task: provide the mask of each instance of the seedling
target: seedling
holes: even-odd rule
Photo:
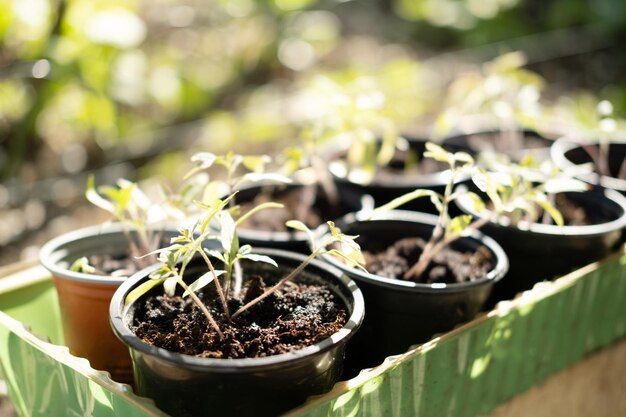
[[[238,190],[247,183],[255,183],[264,181],[268,182],[285,183],[290,183],[291,179],[282,175],[272,172],[266,171],[267,165],[271,162],[271,158],[266,155],[250,155],[246,156],[229,152],[225,155],[217,155],[207,152],[200,152],[193,155],[191,159],[195,164],[195,167],[186,174],[185,178],[189,178],[198,173],[209,169],[215,166],[222,166],[225,170],[225,178],[213,179],[206,185],[202,201],[213,201],[225,195],[229,195]],[[233,200],[230,204],[235,204]]]
[[[130,292],[125,301],[129,305],[155,286],[162,285],[166,294],[173,296],[178,285],[184,289],[183,297],[191,297],[194,303],[202,312],[210,325],[220,338],[224,337],[222,330],[206,306],[196,293],[207,285],[214,283],[224,315],[230,322],[296,277],[315,258],[324,253],[329,253],[340,256],[356,265],[359,265],[359,249],[352,236],[344,235],[330,222],[332,233],[321,245],[317,246],[303,262],[273,286],[232,313],[229,309],[227,300],[237,296],[242,283],[232,278],[240,260],[245,259],[255,262],[262,262],[276,266],[276,262],[270,257],[254,253],[249,245],[240,246],[236,228],[246,218],[254,213],[252,211],[234,221],[227,207],[234,198],[235,192],[223,200],[216,200],[209,205],[201,204],[206,214],[191,227],[181,229],[178,236],[172,239],[170,246],[155,251],[162,266],[150,275],[148,280]],[[201,256],[209,270],[188,286],[183,279],[188,265],[197,256]],[[222,222],[221,234],[217,237],[208,224],[216,217]],[[287,225],[311,233],[301,222],[291,221]],[[335,247],[327,248],[336,243],[344,244],[350,250],[344,251]],[[220,261],[225,269],[216,269],[211,258]],[[209,244],[217,245],[217,249],[208,249]]]
[[[453,124],[468,117],[474,120],[483,118],[490,119],[496,118],[501,135],[501,139],[507,141],[507,146],[511,149],[521,149],[523,143],[520,131],[520,126],[531,127],[541,112],[539,100],[541,91],[545,84],[544,80],[536,73],[523,68],[527,58],[520,52],[511,52],[498,57],[492,61],[484,64],[480,73],[469,73],[457,78],[449,88],[447,100],[448,107],[439,118],[437,123],[440,134],[444,134],[455,128]]]
[[[153,263],[155,259],[151,257],[143,258],[139,255],[150,252],[156,248],[161,234],[157,229],[151,228],[150,224],[165,220],[167,216],[165,211],[161,205],[153,204],[136,183],[123,179],[117,180],[117,187],[104,185],[96,188],[94,177],[90,176],[88,180],[86,191],[86,198],[94,205],[110,213],[113,219],[121,224],[123,232],[128,240],[130,254],[129,258],[135,262],[138,268],[142,268]],[[87,259],[81,258],[72,264],[71,269],[79,272],[94,273],[99,272],[94,267],[89,265]]]
[[[302,131],[300,137],[306,153],[311,159],[311,165],[318,174],[328,175],[328,168],[324,162],[327,157],[324,153],[324,148],[330,148],[336,152],[339,148],[347,151],[345,160],[348,179],[365,184],[370,182],[378,167],[387,165],[392,158],[399,138],[393,116],[393,111],[383,88],[375,77],[357,76],[341,83],[327,77],[316,77],[315,82],[315,92],[320,95],[324,105],[321,114],[313,119]]]
[[[436,254],[471,230],[478,229],[490,221],[496,221],[502,215],[507,216],[515,225],[526,213],[536,218],[538,211],[537,206],[541,207],[558,225],[563,225],[563,219],[560,213],[553,205],[548,197],[546,192],[559,192],[575,188],[583,183],[560,180],[537,182],[544,178],[530,177],[528,168],[510,163],[508,171],[497,174],[478,168],[474,160],[469,154],[462,152],[450,153],[438,145],[428,142],[424,156],[449,164],[451,174],[443,194],[430,190],[418,189],[399,197],[380,207],[370,214],[370,218],[377,213],[397,208],[408,202],[418,198],[429,197],[439,213],[435,227],[418,260],[404,275],[404,279],[413,279],[419,277],[427,268]],[[491,207],[485,216],[477,219],[467,214],[451,217],[448,209],[451,202],[462,197],[472,203],[476,212],[481,213],[486,212],[486,205],[478,195],[469,191],[452,191],[457,178],[470,173],[475,183],[488,197]]]
[[[597,137],[598,149],[592,146],[584,145],[583,147],[592,159],[597,171],[600,175],[614,177],[620,179],[626,179],[626,160],[623,162],[615,173],[611,172],[609,164],[609,150],[611,143],[611,137],[615,132],[617,123],[613,116],[613,106],[609,101],[605,100],[599,102],[596,108],[598,116],[596,128],[591,131]]]

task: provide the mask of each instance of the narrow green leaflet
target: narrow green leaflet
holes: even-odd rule
[[[115,206],[109,201],[102,197],[97,191],[95,187],[95,180],[92,174],[88,179],[85,196],[89,202],[100,208],[113,214],[117,213],[116,212]]]
[[[431,158],[441,162],[444,162],[453,165],[454,161],[453,160],[453,155],[449,153],[442,147],[432,142],[427,142],[425,146],[426,146],[426,150],[424,153],[424,157]]]
[[[439,194],[434,191],[430,190],[422,189],[417,189],[394,199],[387,203],[375,209],[371,214],[370,218],[376,215],[376,214],[386,212],[397,208],[409,202],[419,198],[426,197],[430,197],[432,202],[435,203],[436,207],[441,207],[441,202]]]
[[[236,224],[232,217],[228,211],[221,211],[220,214],[220,240],[225,251],[230,254],[232,246],[235,233]]]
[[[550,215],[554,221],[558,226],[564,226],[564,220],[562,214],[546,199],[541,198],[537,198],[533,200]]]
[[[267,164],[271,162],[271,158],[266,155],[262,155],[258,156],[254,155],[252,156],[245,156],[242,161],[243,165],[249,170],[256,173],[263,173]]]
[[[248,259],[257,262],[261,262],[273,265],[275,267],[279,266],[277,264],[271,257],[263,255],[248,253],[250,254],[240,255],[241,260],[242,259]]]
[[[460,236],[471,222],[473,217],[470,215],[459,215],[459,216],[452,218],[450,222],[446,226],[446,236]]]
[[[283,204],[271,202],[267,202],[258,205],[253,208],[243,215],[239,217],[235,223],[237,227],[250,217],[262,210],[269,208],[283,208],[284,206]]]
[[[188,286],[189,290],[185,290],[182,296],[186,297],[191,293],[189,291],[196,292],[212,282],[216,278],[227,272],[224,270],[215,270],[215,275],[210,271],[205,273],[195,281]]]
[[[74,272],[87,273],[92,274],[96,272],[95,268],[89,264],[89,260],[85,257],[81,257],[74,261],[70,267],[70,271]]]
[[[331,249],[326,252],[329,254],[339,258],[349,265],[357,268],[365,272],[368,271],[364,268],[365,260],[360,252],[352,252],[349,254],[345,254],[338,250],[334,249]]]
[[[129,305],[138,299],[149,291],[156,286],[162,284],[165,279],[149,279],[138,286],[128,293],[125,300],[125,305]]]

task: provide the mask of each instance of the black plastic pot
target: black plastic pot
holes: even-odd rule
[[[340,268],[356,281],[364,296],[367,310],[367,316],[359,333],[349,347],[347,365],[351,374],[362,368],[379,365],[386,356],[404,353],[411,345],[428,341],[436,334],[450,330],[458,324],[472,319],[481,309],[488,298],[494,284],[502,278],[508,269],[507,256],[496,242],[474,230],[469,237],[459,239],[451,245],[455,250],[474,251],[483,245],[491,252],[496,265],[485,277],[469,282],[454,284],[437,283],[426,284],[387,278],[348,267],[330,255],[323,258],[328,262]],[[428,239],[438,217],[428,214],[396,210],[367,221],[358,221],[355,215],[349,215],[336,222],[344,233],[360,236],[357,240],[366,251],[369,247],[384,248],[405,237],[420,237]],[[321,229],[317,236],[322,236]]]
[[[110,312],[111,326],[116,334],[129,348],[135,372],[135,386],[138,394],[152,398],[162,410],[174,416],[275,416],[292,408],[303,402],[308,396],[329,391],[341,374],[346,343],[358,329],[364,317],[364,305],[361,292],[353,282],[338,270],[320,261],[313,261],[295,281],[326,284],[345,304],[349,311],[349,320],[340,331],[316,344],[294,352],[260,358],[230,359],[201,358],[175,353],[147,344],[133,334],[128,325],[132,323],[135,304],[145,298],[125,307],[124,300],[130,291],[145,280],[154,267],[143,270],[128,279],[118,290],[111,301]],[[270,256],[286,271],[293,269],[304,259],[303,255],[271,249],[259,249],[254,252]],[[274,268],[266,264],[255,263],[254,268]],[[205,272],[205,267],[196,265],[199,273]],[[193,276],[193,263],[187,275]],[[148,296],[163,290],[155,288]],[[247,260],[242,268],[251,267]]]
[[[618,191],[626,196],[626,179],[617,178],[620,169],[626,158],[626,141],[613,141],[609,146],[608,168],[613,176],[599,175],[596,172],[578,176],[580,179],[591,184],[595,184]],[[565,138],[561,138],[555,141],[551,149],[551,156],[556,165],[565,170],[577,165],[593,162],[592,158],[585,149],[585,147],[595,148],[596,152],[599,147],[598,143],[588,144],[583,144],[572,141]]]
[[[524,145],[522,149],[509,149],[502,138],[502,131],[487,131],[465,134],[457,134],[444,138],[443,144],[453,151],[464,151],[474,155],[487,151],[502,153],[508,156],[515,161],[521,161],[527,154],[531,154],[536,160],[542,161],[550,158],[550,147],[553,141],[542,136],[536,132],[527,129],[520,131],[524,139]]]
[[[238,229],[240,245],[248,244],[254,247],[263,247],[287,250],[305,254],[310,254],[310,243],[307,234],[301,231],[277,232],[242,227]],[[324,217],[324,221],[333,220],[348,213],[360,210],[361,206],[360,199],[355,196],[339,194],[339,207],[332,207],[322,192],[318,191],[314,206]],[[296,183],[285,185],[262,185],[245,188],[239,191],[236,198],[238,203],[250,202],[262,192],[269,192],[273,197],[301,189],[306,185]],[[313,229],[320,225],[314,225]]]
[[[428,174],[412,175],[407,175],[402,172],[404,161],[393,162],[391,165],[398,170],[398,175],[388,175],[382,176],[377,174],[372,181],[367,184],[363,184],[352,181],[348,178],[344,168],[339,164],[338,159],[330,165],[334,180],[341,195],[347,198],[359,200],[364,195],[372,195],[376,206],[382,205],[400,196],[419,188],[433,190],[442,194],[451,174],[450,170],[446,169]],[[421,198],[405,204],[401,209],[431,213],[435,213],[436,209],[428,198]],[[417,155],[418,161],[422,159],[427,139],[408,138],[410,150]],[[460,182],[467,180],[463,178]]]
[[[562,226],[535,223],[521,225],[517,227],[509,226],[505,218],[499,223],[490,222],[481,228],[484,233],[492,237],[502,246],[509,257],[510,268],[505,279],[496,285],[493,302],[514,297],[517,293],[532,288],[535,283],[563,275],[577,268],[601,259],[616,249],[620,245],[622,232],[626,226],[626,198],[615,191],[598,188],[591,191],[565,193],[568,199],[584,208],[595,224],[576,226]],[[460,209],[477,217],[471,202],[461,198],[456,201]]]

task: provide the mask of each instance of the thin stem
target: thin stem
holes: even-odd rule
[[[232,315],[232,319],[234,319],[241,314],[264,299],[270,295],[275,292],[300,273],[301,273],[306,266],[320,253],[318,249],[311,254],[296,268],[283,278],[276,284],[271,288],[267,290],[262,294],[249,302],[240,308]]]
[[[222,303],[223,309],[226,316],[229,321],[232,320],[227,306],[226,299],[222,290],[222,288],[216,273],[213,265],[209,258],[202,248],[200,248],[199,251],[213,275],[216,286],[220,299]]]
[[[243,281],[243,276],[241,266],[239,262],[238,261],[234,263],[234,287],[233,291],[234,293],[234,297],[239,297],[239,294],[241,290]]]
[[[550,214],[547,210],[544,210],[541,223],[544,224],[550,224],[552,219],[552,218]],[[556,199],[556,195],[554,194],[548,194],[548,199],[551,205],[555,207]]]
[[[404,279],[408,280],[414,277],[419,277],[429,265],[432,260],[437,254],[451,243],[458,239],[463,235],[458,234],[454,235],[451,235],[436,242],[429,241],[429,243],[424,249],[417,263],[404,274]],[[467,226],[466,230],[469,229],[478,229],[490,221],[493,216],[491,216],[479,219]]]
[[[311,159],[311,164],[314,169],[319,173],[318,181],[321,186],[323,191],[326,196],[331,207],[337,207],[339,199],[337,190],[334,182],[325,164],[314,154]]]
[[[213,327],[219,336],[220,340],[224,340],[224,336],[219,326],[212,316],[208,309],[200,299],[187,285],[179,275],[177,281],[180,286],[187,291],[194,302],[200,309],[207,319],[212,327]]]

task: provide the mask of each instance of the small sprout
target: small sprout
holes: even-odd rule
[[[250,155],[246,156],[237,154],[230,152],[224,155],[217,155],[207,152],[200,152],[193,155],[191,159],[195,164],[195,167],[188,172],[185,177],[189,178],[201,172],[218,165],[223,167],[226,171],[226,178],[212,180],[206,185],[204,194],[203,201],[212,201],[223,195],[229,195],[248,183],[266,182],[287,184],[292,182],[290,178],[280,174],[266,171],[268,164],[272,161],[270,157],[266,155]]]
[[[427,143],[425,156],[447,163],[450,167],[451,175],[443,194],[430,190],[417,189],[397,198],[374,210],[371,217],[380,212],[391,210],[418,198],[428,197],[432,201],[439,213],[435,227],[418,260],[404,275],[404,279],[411,279],[419,276],[426,270],[434,256],[454,241],[465,235],[470,229],[477,229],[501,215],[508,215],[510,219],[520,212],[536,216],[538,206],[559,225],[563,224],[562,214],[555,208],[546,188],[556,192],[567,191],[580,188],[581,182],[564,176],[563,172],[550,170],[550,176],[537,169],[511,163],[497,166],[499,172],[491,172],[478,168],[471,156],[464,152],[451,153],[436,144]],[[491,204],[491,210],[488,216],[476,220],[470,215],[449,216],[448,205],[453,201],[463,197],[471,203],[476,212],[481,213],[486,210],[486,205],[477,194],[467,191],[452,191],[453,186],[458,176],[470,174],[477,187],[487,195]]]
[[[69,271],[82,273],[93,274],[97,272],[96,268],[90,265],[89,261],[87,257],[81,257],[74,261],[70,267]]]
[[[201,310],[210,325],[221,339],[225,336],[211,313],[196,293],[201,289],[211,284],[215,285],[225,317],[231,321],[250,308],[280,288],[287,282],[297,276],[314,258],[327,251],[326,247],[338,242],[346,245],[351,251],[345,252],[338,248],[331,248],[328,252],[353,260],[358,264],[361,260],[354,254],[359,250],[353,237],[344,235],[331,223],[332,236],[317,248],[297,267],[272,287],[231,314],[227,301],[232,290],[236,294],[241,287],[240,277],[232,280],[239,261],[243,259],[255,262],[261,262],[277,267],[276,262],[269,256],[254,253],[250,245],[240,246],[237,231],[240,219],[236,221],[226,207],[235,195],[231,194],[228,198],[201,205],[205,210],[204,218],[199,219],[191,228],[183,228],[179,230],[179,235],[171,240],[170,246],[156,250],[151,254],[157,254],[161,267],[149,275],[149,279],[138,286],[127,295],[125,303],[130,304],[156,286],[162,285],[166,295],[173,296],[178,285],[184,290],[183,297],[189,296],[197,307]],[[183,279],[186,270],[191,260],[200,255],[209,269],[188,286]],[[222,226],[218,237],[207,226],[212,219],[218,219]],[[312,237],[312,232],[302,223],[290,220],[289,224],[307,232]],[[220,260],[226,269],[216,270],[210,258]],[[209,249],[204,246],[207,241],[220,245],[215,249]],[[224,281],[219,280],[223,277]]]

